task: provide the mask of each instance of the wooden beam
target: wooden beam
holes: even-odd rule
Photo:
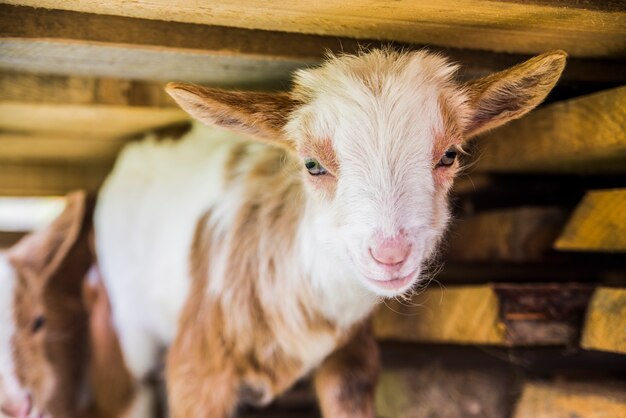
[[[364,46],[379,46],[384,43],[369,39],[356,40],[351,38],[279,32],[274,30],[255,30],[185,23],[37,8],[5,5],[0,6],[0,59],[0,68],[29,72],[143,79],[166,81],[178,80],[242,88],[284,89],[288,86],[292,70],[320,62],[326,51],[354,53]],[[573,59],[569,60],[561,82],[601,84],[626,82],[626,61],[599,59]],[[439,50],[462,64],[461,76],[465,79],[479,77],[523,61],[529,56],[450,48],[438,48],[429,43],[429,49]],[[424,47],[418,40],[412,38],[406,43],[392,43],[395,48],[414,49]]]
[[[188,120],[188,116],[181,110],[177,108],[156,108],[98,105],[83,106],[79,105],[46,104],[10,102],[0,102],[0,130],[7,132],[22,133],[36,133],[40,135],[106,139],[130,136],[147,130]]]
[[[516,262],[539,261],[551,250],[553,244],[564,224],[566,219],[567,212],[562,209],[554,207],[522,207],[513,209],[505,209],[480,213],[472,217],[455,221],[449,232],[449,241],[445,259],[457,262],[490,262],[499,261]]]
[[[408,0],[395,2],[377,1],[338,3],[334,0],[321,0],[313,3],[305,0],[279,3],[269,0],[234,0],[202,5],[182,0],[165,2],[120,0],[104,2],[84,0],[10,0],[12,4],[159,20],[270,30],[429,44],[460,48],[475,48],[487,50],[533,54],[562,47],[575,56],[626,56],[626,31],[624,7],[617,2],[606,5],[594,1],[592,6],[573,0],[552,4],[548,2],[502,1],[466,0],[413,2]]]
[[[92,193],[96,193],[111,168],[111,165],[86,163],[87,164],[63,164],[43,163],[35,164],[17,163],[0,161],[0,195],[11,196],[35,196],[64,195],[71,190],[82,189]]]
[[[40,162],[64,161],[77,163],[98,162],[111,163],[127,141],[122,140],[64,136],[57,137],[53,136],[18,134],[0,134],[0,161],[11,161],[15,162],[26,161],[31,163]]]
[[[153,107],[177,107],[174,101],[164,90],[164,83],[149,82],[120,79],[88,77],[56,75],[39,75],[23,73],[12,71],[0,71],[0,102],[12,102],[54,104],[101,105]]]
[[[571,382],[564,381],[555,383],[530,382],[525,385],[520,399],[512,418],[564,418],[581,417],[590,418],[623,417],[626,410],[626,388],[622,382],[608,383]]]
[[[605,190],[593,191],[587,193],[569,220],[563,232],[555,244],[556,249],[564,251],[593,251],[616,252],[626,252],[626,189]]]
[[[411,300],[402,301],[396,300],[388,301],[374,314],[374,331],[378,339],[415,342],[497,345],[542,345],[571,344],[577,340],[580,325],[592,290],[592,286],[575,284],[549,285],[514,285],[498,284],[494,285],[462,286],[445,289],[431,289],[417,295]]]
[[[387,369],[382,372],[376,392],[376,407],[378,416],[392,418],[449,418],[466,417],[499,418],[508,416],[510,405],[519,389],[517,380],[512,370],[501,368],[482,369],[468,364],[461,368],[457,367],[453,368],[439,362],[432,362],[424,366],[398,369]]]
[[[626,354],[626,288],[599,288],[595,292],[590,302],[582,335],[581,346],[586,349],[606,351]]]
[[[549,105],[490,133],[478,140],[476,171],[511,172],[626,172],[626,91],[626,86],[590,95]]]

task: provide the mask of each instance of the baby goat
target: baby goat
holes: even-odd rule
[[[519,117],[538,105],[554,86],[564,67],[566,54],[559,51],[541,55],[515,67],[463,85],[453,80],[456,67],[435,53],[379,51],[330,58],[320,67],[297,72],[291,93],[232,92],[173,82],[166,89],[183,108],[202,123],[231,131],[225,132],[196,125],[182,140],[162,143],[149,140],[126,147],[102,190],[96,213],[96,234],[98,254],[127,364],[138,382],[148,374],[162,348],[169,347],[166,375],[172,417],[230,417],[239,402],[265,405],[301,377],[315,370],[315,384],[324,417],[374,417],[373,395],[378,369],[376,345],[365,324],[380,298],[402,295],[415,285],[426,261],[433,253],[448,221],[447,194],[458,168],[457,152],[467,139]]]
[[[49,225],[26,236],[6,252],[0,252],[0,417],[29,418],[121,418],[132,413],[133,380],[125,368],[116,335],[110,324],[110,311],[106,291],[98,279],[97,266],[88,267],[95,261],[89,243],[92,229],[91,218],[94,203],[81,192],[73,192],[67,196],[65,210]],[[89,269],[88,279],[84,279]]]
[[[21,418],[49,416],[54,417],[76,417],[79,408],[83,382],[82,378],[87,356],[87,315],[82,300],[82,281],[93,259],[88,243],[93,205],[87,202],[84,193],[77,192],[68,195],[66,209],[50,225],[23,238],[6,252],[0,253],[0,414]]]

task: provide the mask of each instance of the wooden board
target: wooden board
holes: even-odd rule
[[[172,98],[165,92],[164,83],[153,83],[141,81],[122,79],[53,75],[39,75],[23,73],[12,71],[0,71],[0,102],[20,102],[24,103],[100,105],[159,107],[177,107]]]
[[[95,105],[90,106],[9,102],[0,102],[0,130],[7,132],[22,133],[36,133],[51,136],[79,137],[85,140],[92,138],[108,139],[129,136],[154,128],[188,120],[188,115],[178,108],[159,108]]]
[[[478,140],[477,163],[473,170],[480,171],[507,172],[604,172],[608,171],[626,173],[626,91],[626,86],[590,95],[549,105],[490,133]]]
[[[518,384],[511,370],[473,367],[469,364],[461,368],[448,366],[439,362],[434,362],[424,366],[399,369],[387,369],[382,373],[376,392],[376,407],[378,416],[389,418],[462,418],[501,418],[509,415],[511,404],[518,389]]]
[[[36,164],[18,163],[0,161],[0,195],[9,196],[47,196],[54,195],[61,196],[72,190],[83,189],[93,193],[96,192],[111,169],[111,165],[91,164],[40,163]]]
[[[556,249],[564,251],[593,251],[616,252],[626,252],[626,189],[592,191],[587,193],[569,220],[564,230],[555,244]]]
[[[595,292],[591,300],[584,327],[581,342],[582,347],[588,349],[621,353],[626,355],[626,288],[599,288]]]
[[[87,138],[68,136],[51,136],[20,134],[0,134],[0,161],[27,162],[42,162],[61,161],[77,163],[98,162],[112,162],[126,142],[123,140],[95,138]]]
[[[553,243],[565,223],[567,212],[562,209],[554,207],[522,207],[513,209],[484,212],[469,218],[456,220],[448,233],[449,238],[445,259],[457,262],[484,262],[507,261],[513,262],[540,261],[552,248]]]
[[[5,5],[0,5],[0,35],[4,38],[0,43],[0,68],[30,72],[144,79],[166,81],[179,80],[242,88],[284,89],[288,86],[291,71],[319,62],[328,51],[354,53],[363,46],[374,47],[390,43],[367,39],[356,40],[351,38],[279,32],[274,30],[255,30],[174,22]],[[592,90],[602,85],[626,83],[626,61],[606,59],[582,59],[570,58],[561,83],[572,83],[580,88],[581,84]],[[527,59],[528,55],[520,55],[430,46],[432,50],[440,51],[462,64],[461,79],[474,78],[509,67]],[[394,48],[417,49],[424,46],[412,38],[408,43],[391,43]]]
[[[534,382],[526,384],[512,418],[572,418],[576,417],[593,418],[620,418],[626,416],[626,387],[622,382],[613,384],[605,383],[561,382],[549,383]]]
[[[169,1],[125,0],[110,1],[72,0],[8,0],[13,4],[151,19],[258,29],[375,39],[522,53],[539,53],[550,49],[563,48],[575,56],[626,56],[626,29],[624,7],[618,2],[604,4],[597,2],[562,1],[557,3],[541,2],[466,0],[454,0],[443,2],[402,0],[391,3],[381,0],[338,2],[334,0],[277,2],[269,0],[231,0],[202,4],[180,0]]]
[[[286,89],[290,75],[296,68],[301,68],[305,64],[288,61],[277,61],[260,59],[252,60],[236,56],[203,55],[194,52],[151,49],[138,49],[126,46],[55,42],[46,40],[28,41],[17,39],[0,40],[0,68],[16,71],[23,71],[50,74],[73,74],[85,76],[112,77],[166,82],[171,81],[186,81],[225,87]]]
[[[442,289],[430,289],[408,301],[387,301],[376,313],[373,321],[374,331],[378,339],[423,342],[442,342],[472,344],[504,344],[506,340],[504,324],[499,317],[499,304],[496,294],[490,286],[463,286],[458,288]]]
[[[442,289],[430,289],[407,300],[388,300],[377,310],[373,320],[374,332],[379,339],[384,340],[415,342],[494,345],[540,345],[571,344],[577,340],[580,326],[593,286],[573,284],[553,285],[498,285],[459,286]]]

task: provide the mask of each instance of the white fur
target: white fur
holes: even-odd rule
[[[224,160],[233,140],[229,135],[196,125],[182,142],[157,143],[150,139],[130,146],[125,149],[100,193],[95,219],[98,254],[104,281],[110,294],[113,313],[129,368],[135,375],[142,376],[153,366],[158,350],[171,342],[176,332],[178,316],[185,301],[190,283],[189,270],[189,250],[196,224],[203,212],[220,198],[223,191],[220,176]]]
[[[14,347],[12,341],[15,330],[15,321],[13,313],[13,301],[15,285],[17,280],[16,273],[5,255],[0,252],[0,405],[7,402],[17,405],[23,401],[23,392],[16,377],[13,356]]]

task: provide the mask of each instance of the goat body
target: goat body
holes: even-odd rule
[[[462,86],[453,80],[455,68],[440,56],[424,52],[400,53],[387,50],[329,59],[322,67],[298,72],[293,91],[288,94],[232,92],[174,83],[167,89],[183,108],[205,124],[226,128],[230,133],[198,125],[178,141],[147,140],[126,147],[101,192],[95,218],[98,256],[126,362],[137,381],[148,375],[162,349],[170,347],[166,370],[170,409],[174,417],[229,417],[239,402],[265,405],[309,372],[316,370],[316,386],[324,417],[373,417],[373,392],[378,369],[377,350],[365,323],[379,299],[409,292],[435,249],[448,221],[447,194],[457,169],[456,150],[467,138],[523,115],[543,100],[564,67],[564,52],[548,53],[508,70]]]

